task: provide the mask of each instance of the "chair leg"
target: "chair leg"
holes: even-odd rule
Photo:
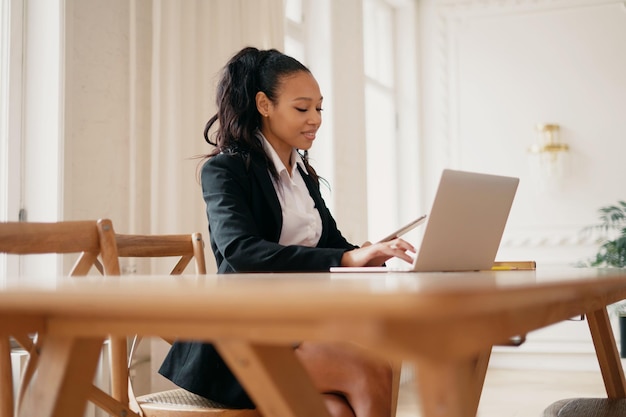
[[[37,367],[39,363],[39,352],[45,336],[41,333],[37,335],[36,342],[32,344],[29,350],[29,354],[27,362],[22,375],[17,400],[18,408],[22,403],[26,390],[30,383],[36,371]]]
[[[112,397],[119,401],[127,407],[129,403],[128,390],[128,350],[127,339],[124,337],[111,337],[109,340],[109,344],[111,364],[111,389]]]

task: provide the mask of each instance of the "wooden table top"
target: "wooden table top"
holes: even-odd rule
[[[594,297],[597,301],[608,304],[626,298],[626,269],[557,268],[532,271],[494,271],[451,273],[298,273],[210,275],[202,276],[140,276],[63,278],[51,280],[37,280],[30,278],[8,278],[0,284],[0,312],[57,315],[81,313],[96,317],[150,317],[200,319],[227,317],[233,319],[257,319],[283,317],[297,318],[310,317],[313,311],[317,318],[414,317],[444,318],[452,315],[486,313],[526,307],[551,302],[563,302]]]
[[[290,343],[301,340],[331,340],[361,343],[390,358],[416,360],[424,383],[420,392],[425,416],[475,416],[487,362],[480,359],[494,345],[536,329],[582,314],[587,314],[609,398],[626,398],[626,387],[605,306],[626,297],[626,269],[541,268],[535,271],[493,271],[450,273],[314,273],[248,274],[190,276],[162,276],[80,277],[46,280],[8,278],[0,282],[0,333],[11,334],[12,330],[46,330],[48,343],[58,341],[59,353],[48,347],[42,360],[50,367],[48,376],[54,380],[57,357],[73,357],[62,348],[70,340],[76,340],[76,346],[93,345],[95,363],[101,342],[106,335],[151,335],[213,341],[232,355],[230,365],[248,364],[260,346],[280,346],[281,358],[291,350]],[[281,393],[282,385],[271,396],[257,395],[269,410],[275,404],[291,404]],[[264,393],[267,386],[251,374],[245,380]],[[301,407],[294,406],[290,416],[305,415]],[[50,385],[46,382],[36,391],[43,396]],[[66,394],[50,395],[51,401]],[[292,386],[292,377],[283,384]],[[77,416],[82,408],[76,402]]]

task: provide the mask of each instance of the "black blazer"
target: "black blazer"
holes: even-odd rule
[[[282,211],[265,160],[261,155],[252,155],[248,163],[240,154],[220,154],[211,158],[204,164],[201,174],[203,194],[206,203],[211,247],[216,259],[219,273],[269,271],[328,271],[331,266],[339,266],[344,252],[357,247],[347,242],[338,229],[335,222],[321,196],[318,185],[309,175],[298,166],[301,174],[320,214],[323,230],[316,248],[295,245],[285,246],[278,244],[282,225]],[[253,403],[212,345],[198,342],[175,342],[162,365],[159,372],[176,384],[192,392],[231,407],[254,408]]]

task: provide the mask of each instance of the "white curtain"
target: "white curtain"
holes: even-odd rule
[[[175,233],[201,231],[208,243],[207,221],[197,172],[203,160],[197,156],[206,154],[211,150],[202,135],[206,121],[214,114],[214,91],[219,71],[230,57],[244,46],[282,49],[284,36],[284,13],[282,0],[135,0],[131,18],[131,58],[131,88],[134,92],[131,96],[131,173],[135,187],[130,190],[130,230],[152,233]],[[212,254],[207,250],[208,271],[214,270]]]

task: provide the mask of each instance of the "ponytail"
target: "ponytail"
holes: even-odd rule
[[[256,137],[256,131],[260,126],[260,115],[257,110],[255,98],[258,91],[257,71],[260,52],[257,48],[248,47],[243,49],[232,58],[224,68],[216,90],[216,97],[217,113],[208,121],[204,131],[205,140],[216,147],[210,156],[221,152],[234,151],[249,148],[248,151],[262,150],[261,144]],[[214,135],[214,142],[210,138],[210,130],[216,122],[220,123]]]

